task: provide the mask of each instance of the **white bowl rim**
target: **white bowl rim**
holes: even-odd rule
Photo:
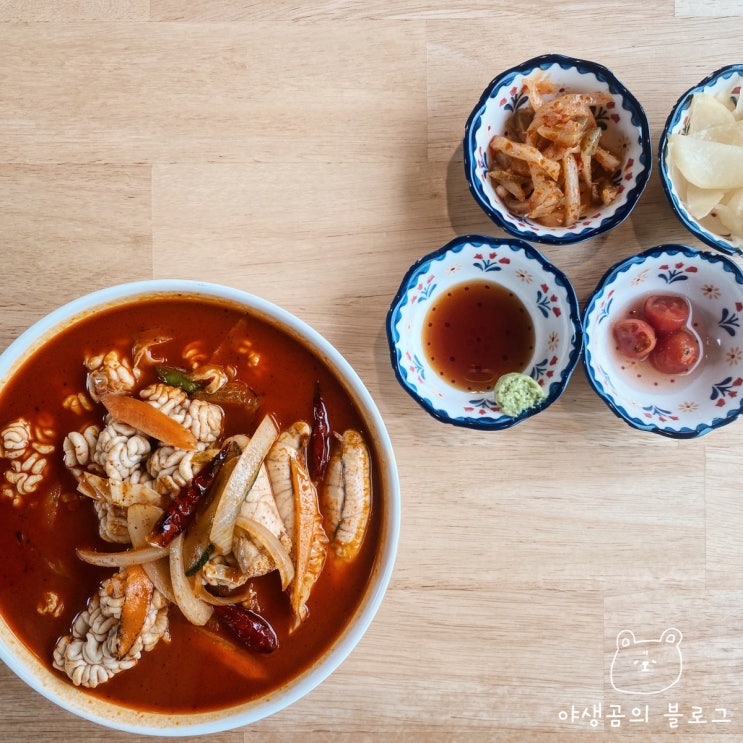
[[[492,221],[514,237],[549,245],[567,245],[584,241],[610,230],[624,222],[634,209],[649,182],[653,165],[651,136],[647,115],[641,103],[610,69],[600,63],[557,53],[549,53],[534,57],[500,72],[486,87],[467,119],[463,146],[464,168],[469,190],[476,202]],[[501,216],[497,209],[481,197],[473,182],[474,167],[470,142],[474,124],[481,114],[494,89],[501,86],[506,77],[556,64],[564,69],[575,68],[581,72],[587,72],[605,80],[637,112],[639,121],[635,123],[640,133],[642,155],[640,160],[643,167],[625,205],[596,225],[562,235],[519,230]]]
[[[697,258],[708,262],[721,264],[725,271],[733,275],[737,283],[743,287],[743,270],[729,257],[677,243],[665,243],[650,248],[617,262],[605,272],[585,302],[582,321],[585,339],[589,337],[587,330],[588,317],[592,310],[596,301],[603,293],[607,284],[617,276],[649,258],[659,258],[664,255],[673,256],[681,254],[689,258]],[[692,429],[687,427],[675,430],[660,427],[653,424],[647,424],[627,414],[622,407],[618,405],[605,395],[602,387],[596,380],[592,371],[590,348],[587,339],[584,343],[583,364],[584,371],[590,385],[601,400],[616,416],[633,428],[675,439],[694,439],[718,429],[735,421],[743,411],[743,398],[739,408],[724,418],[718,418],[708,424],[701,424]]]
[[[120,284],[97,290],[64,304],[37,321],[15,339],[0,355],[0,387],[18,364],[55,331],[98,310],[132,301],[138,297],[177,294],[230,302],[247,308],[270,320],[280,323],[303,338],[334,369],[361,410],[387,466],[379,469],[386,490],[381,552],[370,577],[368,591],[357,612],[356,617],[316,665],[271,695],[237,707],[190,715],[141,712],[93,698],[61,681],[67,691],[64,697],[49,686],[49,680],[55,680],[51,670],[33,658],[0,616],[0,659],[20,678],[44,697],[73,714],[106,727],[139,734],[165,736],[192,736],[226,731],[247,725],[281,711],[313,690],[341,665],[364,635],[381,605],[392,575],[399,541],[401,510],[398,472],[390,438],[376,403],[356,372],[341,354],[321,335],[305,322],[275,304],[242,290],[214,283],[184,279],[153,279]],[[16,646],[15,652],[8,642]]]
[[[465,428],[494,431],[507,429],[545,410],[562,396],[582,354],[583,336],[579,305],[575,289],[566,274],[543,255],[539,250],[522,239],[514,237],[497,238],[480,234],[469,234],[456,237],[440,247],[416,260],[406,271],[388,310],[386,322],[386,332],[393,371],[400,386],[430,415],[441,422]],[[573,331],[570,354],[566,362],[563,377],[552,393],[538,405],[526,410],[514,417],[504,416],[496,421],[470,418],[453,418],[416,393],[400,374],[400,353],[395,337],[395,331],[402,300],[408,292],[411,279],[419,274],[424,268],[449,252],[455,252],[469,244],[488,245],[493,247],[508,246],[520,251],[539,264],[544,271],[552,275],[557,284],[565,290],[569,309],[569,321]]]
[[[743,255],[743,246],[739,247],[732,245],[726,239],[707,230],[700,225],[693,219],[684,205],[674,194],[668,170],[667,159],[667,142],[670,130],[679,118],[689,107],[693,95],[721,79],[739,75],[743,84],[743,64],[738,63],[724,66],[711,73],[683,93],[672,107],[661,133],[658,149],[658,158],[660,179],[663,190],[674,213],[691,234],[707,245],[727,255],[734,256]]]

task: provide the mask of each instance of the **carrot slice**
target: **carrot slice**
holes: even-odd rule
[[[193,450],[197,448],[197,440],[191,432],[161,411],[144,401],[125,395],[109,393],[101,396],[101,401],[111,415],[115,418],[129,425],[167,445],[186,450]]]
[[[125,594],[117,637],[118,641],[117,656],[120,660],[130,651],[143,628],[153,593],[153,585],[140,565],[136,565],[129,568],[126,575]]]
[[[289,459],[295,502],[295,575],[289,587],[290,604],[296,619],[289,632],[293,632],[309,615],[307,604],[311,591],[324,566],[328,544],[328,540],[322,525],[322,516],[320,515],[316,490],[304,463],[293,453]]]
[[[268,675],[266,668],[257,657],[216,633],[207,626],[192,626],[193,631],[189,639],[194,650],[198,649],[203,651],[207,656],[215,659],[233,671],[250,680],[265,679]]]

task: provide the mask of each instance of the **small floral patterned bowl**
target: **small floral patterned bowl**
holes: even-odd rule
[[[531,59],[500,74],[489,84],[467,120],[463,147],[465,171],[471,193],[478,204],[496,224],[512,235],[534,242],[561,245],[579,242],[608,231],[621,223],[631,212],[646,187],[652,168],[651,142],[647,117],[639,102],[608,69],[596,63],[556,54],[549,54]],[[534,220],[510,212],[496,192],[489,175],[489,143],[494,135],[503,134],[512,115],[529,102],[523,80],[537,76],[548,79],[557,85],[557,93],[609,92],[615,101],[607,106],[594,106],[593,110],[597,123],[605,132],[607,145],[623,162],[614,184],[620,193],[611,204],[597,208],[570,227],[547,227]]]
[[[719,69],[685,92],[673,107],[662,132],[659,144],[659,172],[662,185],[667,198],[675,214],[685,227],[697,238],[704,243],[728,255],[743,255],[743,237],[730,234],[713,214],[698,218],[692,215],[687,202],[683,195],[684,186],[682,177],[669,160],[669,136],[676,134],[687,134],[689,130],[690,108],[694,95],[698,93],[726,96],[732,106],[737,105],[743,89],[743,64],[734,64]]]
[[[406,273],[387,315],[387,333],[393,369],[401,386],[432,416],[444,422],[464,427],[489,430],[505,429],[544,410],[560,397],[580,357],[582,338],[579,309],[574,289],[565,275],[545,259],[539,251],[520,240],[471,235],[458,238],[417,261]],[[429,321],[429,313],[448,293],[481,282],[514,296],[528,315],[534,336],[524,368],[515,370],[528,375],[541,386],[545,394],[541,402],[514,417],[504,414],[495,402],[493,391],[469,392],[450,384],[431,363],[424,339],[424,329]]]
[[[743,409],[743,271],[729,258],[715,253],[699,251],[683,245],[668,244],[658,246],[618,263],[604,275],[585,306],[583,321],[584,339],[584,367],[590,384],[611,410],[634,428],[681,439],[698,437],[735,420]],[[634,361],[620,355],[613,334],[614,323],[628,316],[648,295],[671,294],[685,296],[692,308],[692,326],[703,343],[700,362],[688,373],[675,375],[657,373],[648,360]]]

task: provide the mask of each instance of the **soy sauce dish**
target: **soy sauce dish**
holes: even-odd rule
[[[743,272],[729,257],[677,244],[660,245],[620,262],[607,271],[586,303],[583,319],[584,335],[584,367],[590,384],[609,409],[633,428],[679,439],[697,438],[736,420],[743,409]]]
[[[544,411],[561,396],[581,354],[582,332],[576,295],[567,277],[532,246],[518,239],[496,239],[478,234],[459,237],[416,262],[407,271],[388,311],[386,327],[392,365],[398,382],[411,397],[436,419],[457,426],[488,430],[503,430]],[[516,374],[539,392],[534,403],[510,416],[496,400],[494,389],[499,379]]]
[[[382,420],[368,391],[340,353],[306,324],[275,305],[236,289],[201,282],[164,280],[121,285],[90,294],[56,310],[21,335],[0,356],[0,554],[4,567],[0,581],[0,659],[32,688],[70,712],[99,724],[135,733],[168,736],[203,735],[240,727],[283,709],[322,682],[351,652],[376,614],[391,575],[399,531],[399,487],[393,452]],[[351,466],[357,484],[341,488],[357,507],[350,532],[334,527],[339,499],[337,468]]]

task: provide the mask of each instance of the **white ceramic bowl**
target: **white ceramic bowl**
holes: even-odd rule
[[[686,246],[669,244],[656,247],[620,262],[606,273],[587,302],[584,311],[584,365],[589,381],[599,396],[615,414],[634,428],[676,438],[695,438],[734,421],[743,409],[743,333],[741,327],[743,312],[743,272],[733,261],[722,255],[699,251]],[[684,375],[662,375],[654,371],[646,361],[631,361],[618,354],[612,331],[615,322],[627,316],[629,310],[645,296],[653,294],[675,294],[685,296],[691,304],[694,327],[702,338],[707,340],[705,354],[696,369]]]
[[[685,227],[697,238],[704,243],[728,255],[743,255],[743,236],[736,237],[728,233],[722,224],[713,215],[697,219],[691,214],[682,196],[683,190],[683,179],[669,161],[668,152],[668,136],[674,134],[687,134],[689,125],[689,110],[694,94],[703,93],[714,95],[724,94],[734,103],[739,99],[743,85],[743,64],[734,64],[720,68],[686,91],[678,100],[672,109],[665,124],[659,143],[659,171],[662,185],[667,198],[675,214]]]
[[[372,398],[356,373],[336,349],[305,323],[273,304],[239,290],[207,283],[181,280],[153,280],[115,286],[77,299],[54,311],[20,335],[0,356],[0,385],[4,385],[29,355],[48,339],[78,321],[102,309],[134,302],[145,302],[154,295],[185,295],[211,299],[242,308],[276,326],[306,346],[333,370],[357,406],[368,429],[369,442],[377,453],[384,497],[378,506],[382,509],[382,523],[377,558],[361,604],[345,629],[324,655],[317,658],[307,670],[269,696],[236,707],[202,713],[170,715],[132,710],[97,698],[75,687],[59,674],[51,670],[51,663],[41,663],[12,632],[0,616],[0,659],[36,691],[70,712],[105,726],[136,733],[165,736],[204,735],[245,725],[280,711],[309,692],[335,670],[354,648],[369,626],[380,605],[392,572],[398,541],[400,513],[400,492],[394,455],[384,423]]]
[[[596,63],[556,54],[547,54],[524,62],[501,73],[486,88],[467,120],[463,146],[465,173],[471,193],[478,204],[497,225],[512,235],[533,242],[560,245],[579,242],[603,233],[617,226],[630,214],[647,184],[652,167],[651,144],[647,117],[640,103],[608,69]],[[556,84],[560,93],[609,92],[614,100],[613,105],[595,110],[596,121],[606,132],[605,136],[610,149],[624,160],[618,184],[621,193],[610,205],[597,208],[571,227],[547,227],[533,220],[511,213],[497,194],[488,175],[488,146],[493,136],[504,132],[509,118],[528,101],[524,86],[524,79],[537,74],[545,76]]]
[[[561,396],[580,356],[582,335],[576,295],[567,277],[532,246],[517,239],[497,239],[479,235],[459,237],[413,264],[405,275],[387,315],[387,333],[393,369],[400,384],[427,412],[441,421],[463,427],[490,430],[505,429],[544,411]],[[540,384],[546,394],[542,402],[514,417],[506,416],[496,404],[492,393],[474,395],[453,386],[439,376],[431,365],[423,344],[423,329],[429,307],[455,286],[472,281],[487,281],[510,290],[518,297],[530,315],[535,334],[534,348],[530,360],[522,371]]]

